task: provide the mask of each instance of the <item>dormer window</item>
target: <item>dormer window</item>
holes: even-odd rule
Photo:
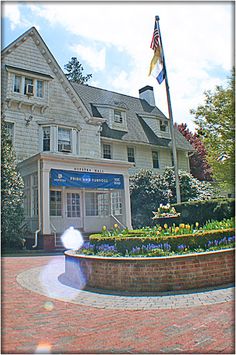
[[[122,124],[123,122],[122,112],[118,110],[114,110],[114,122]]]
[[[160,121],[160,131],[165,132],[167,131],[168,123],[167,121]]]
[[[58,151],[61,152],[66,152],[70,153],[72,151],[71,144],[71,129],[63,128],[59,127],[58,130]]]

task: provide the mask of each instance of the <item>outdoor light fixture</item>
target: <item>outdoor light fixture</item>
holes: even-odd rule
[[[25,117],[26,125],[27,127],[29,125],[33,118],[32,114],[31,116],[30,114],[29,117]]]

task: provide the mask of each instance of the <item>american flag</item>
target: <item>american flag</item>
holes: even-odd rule
[[[164,62],[163,54],[161,46],[160,35],[160,33],[158,25],[158,20],[156,16],[153,34],[151,43],[150,48],[154,50],[154,51],[153,57],[150,64],[149,73],[150,76],[152,72],[159,84],[161,84],[165,78],[166,76],[166,72]]]
[[[157,21],[155,21],[154,31],[153,34],[151,43],[150,48],[151,48],[155,51],[156,49],[160,47],[159,38],[160,38],[159,33],[157,26]]]

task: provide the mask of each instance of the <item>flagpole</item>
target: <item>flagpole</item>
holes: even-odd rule
[[[163,66],[165,74],[165,82],[167,99],[168,109],[170,124],[170,129],[172,144],[172,150],[174,163],[174,167],[176,186],[176,193],[177,203],[181,203],[180,186],[178,172],[178,165],[176,147],[174,131],[173,115],[169,88],[168,79],[165,61],[164,52],[162,42],[160,29],[159,22],[160,19],[159,16],[156,16],[155,19],[157,22],[158,30],[159,32],[160,42],[162,53]]]

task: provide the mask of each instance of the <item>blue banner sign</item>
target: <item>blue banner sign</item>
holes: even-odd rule
[[[86,173],[74,171],[61,170],[51,169],[51,186],[63,186],[81,188],[93,188],[116,189],[124,189],[124,180],[122,175],[118,174],[110,174],[90,173]]]

